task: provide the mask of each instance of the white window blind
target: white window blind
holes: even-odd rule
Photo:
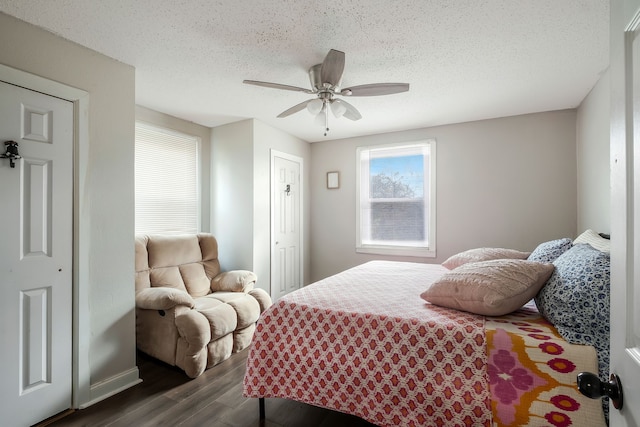
[[[435,140],[410,143],[363,147],[357,149],[358,204],[357,215],[357,237],[356,252],[389,255],[420,256],[435,256]]]
[[[199,200],[198,157],[200,138],[142,123],[136,121],[135,144],[135,230],[137,234],[170,234],[195,233],[199,231],[199,219],[200,205]]]

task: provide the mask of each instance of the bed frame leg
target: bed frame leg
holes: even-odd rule
[[[259,418],[261,422],[261,424],[262,426],[265,420],[265,401],[263,397],[259,398]]]

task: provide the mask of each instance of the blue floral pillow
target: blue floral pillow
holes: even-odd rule
[[[599,376],[608,382],[609,369],[610,305],[610,254],[600,251],[587,244],[577,244],[557,258],[553,263],[557,268],[535,298],[535,302],[541,314],[554,325],[562,337],[572,344],[593,345],[598,353],[599,367]]]
[[[573,244],[571,239],[567,238],[563,238],[542,243],[536,247],[536,248],[529,256],[526,260],[544,263],[552,263],[561,255],[570,249]]]

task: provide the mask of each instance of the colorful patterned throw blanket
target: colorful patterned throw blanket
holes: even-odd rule
[[[447,270],[440,265],[379,261],[373,261],[345,271],[281,298],[260,317],[247,362],[247,369],[243,384],[244,396],[286,398],[355,415],[380,426],[431,426],[592,425],[600,407],[598,402],[590,406],[569,389],[575,382],[575,373],[569,374],[570,368],[583,365],[573,359],[570,346],[557,337],[534,310],[518,312],[510,316],[489,319],[485,334],[485,317],[436,306],[425,302],[418,295]],[[567,413],[574,424],[562,424]],[[567,389],[551,389],[559,382]],[[594,407],[594,412],[585,411],[585,407]]]
[[[586,398],[577,390],[576,376],[581,371],[598,372],[596,350],[592,346],[572,345],[563,340],[553,326],[540,315],[532,303],[509,315],[498,317],[487,317],[485,326],[487,343],[488,364],[487,368],[490,386],[493,421],[494,426],[577,426],[606,426],[600,401]]]

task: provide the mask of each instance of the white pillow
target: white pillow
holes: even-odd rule
[[[600,251],[610,253],[610,240],[602,237],[597,233],[591,229],[587,229],[573,241],[574,246],[576,244],[585,243]]]

